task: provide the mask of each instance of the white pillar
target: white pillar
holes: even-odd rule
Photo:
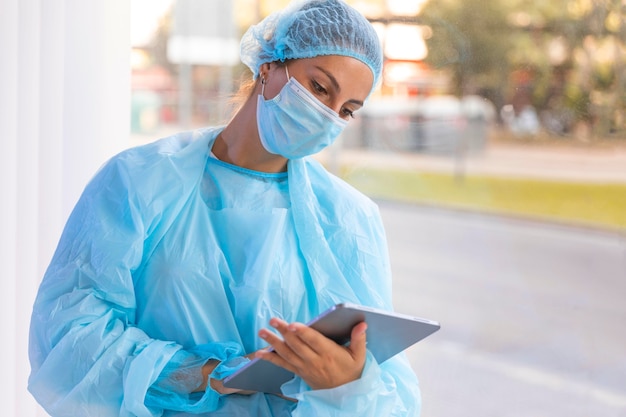
[[[55,1],[40,1],[41,17],[39,30],[40,36],[40,68],[46,68],[39,71],[40,87],[40,93],[38,105],[40,118],[40,136],[38,162],[40,172],[39,205],[42,209],[38,212],[39,234],[38,246],[40,255],[38,261],[38,273],[42,275],[60,235],[64,213],[62,209],[62,191],[64,185],[62,179],[64,133],[63,129],[64,95],[64,79],[65,57],[64,39],[66,35],[64,26],[65,10],[63,2]]]
[[[5,384],[0,392],[3,414],[28,417],[46,415],[36,404],[26,389],[29,367],[27,353],[29,319],[37,287],[54,250],[64,223],[85,184],[103,162],[113,154],[128,146],[130,121],[130,4],[126,0],[0,0],[0,115],[0,264],[2,268],[0,283],[0,332],[5,338],[0,348],[0,366]]]
[[[35,415],[37,408],[35,403],[25,390],[27,383],[29,365],[28,358],[28,319],[38,280],[38,262],[39,252],[38,248],[39,174],[39,107],[35,105],[39,99],[40,45],[39,33],[40,9],[38,0],[20,0],[18,12],[18,59],[17,136],[17,225],[16,254],[16,292],[14,297],[16,302],[16,354],[14,366],[16,367],[16,415]]]
[[[17,152],[17,137],[18,125],[17,121],[18,73],[18,4],[16,0],[0,0],[0,55],[3,61],[0,65],[0,134],[0,195],[2,199],[0,206],[0,265],[2,265],[2,273],[0,279],[0,332],[5,338],[5,343],[0,344],[0,369],[2,369],[2,377],[6,382],[0,393],[0,402],[8,415],[15,415],[16,407],[16,368],[15,363],[17,342],[15,344],[16,332],[16,304],[15,297],[16,293],[17,251],[16,245],[17,235]]]
[[[126,0],[101,0],[95,1],[67,0],[62,24],[65,31],[63,42],[63,135],[63,216],[67,215],[87,182],[107,157],[127,146],[129,138],[130,121],[130,3]]]

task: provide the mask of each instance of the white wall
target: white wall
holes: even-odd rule
[[[29,368],[27,352],[29,318],[37,287],[57,242],[65,220],[85,184],[106,158],[128,146],[130,119],[130,1],[124,0],[0,0],[0,305],[0,366],[4,382],[0,391],[2,415],[25,417],[45,415],[26,390]]]

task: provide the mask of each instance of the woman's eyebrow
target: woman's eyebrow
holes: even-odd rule
[[[325,74],[330,80],[334,87],[337,92],[341,92],[341,88],[335,77],[328,71],[325,69],[319,66],[314,67],[316,68]]]
[[[341,88],[335,77],[330,72],[323,68],[319,66],[315,66],[315,67],[326,75],[335,89],[338,93],[341,91]],[[351,99],[347,101],[349,102],[360,106],[363,106],[364,102],[359,100],[353,99]]]

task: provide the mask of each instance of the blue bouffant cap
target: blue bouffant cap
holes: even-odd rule
[[[372,71],[374,78],[372,89],[378,84],[382,70],[382,48],[376,32],[368,20],[342,0],[294,0],[289,6],[268,16],[258,24],[250,27],[241,40],[241,59],[251,70],[255,79],[259,76],[260,66],[265,63],[279,61],[283,62],[288,59],[309,58],[324,55],[339,55],[353,57],[365,63]]]

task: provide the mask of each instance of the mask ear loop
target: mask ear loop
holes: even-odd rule
[[[261,94],[265,99],[264,92],[266,82],[265,78],[262,76],[261,75],[261,79],[262,89]],[[287,80],[288,82],[290,79],[289,73],[288,71],[288,67],[285,65]]]

